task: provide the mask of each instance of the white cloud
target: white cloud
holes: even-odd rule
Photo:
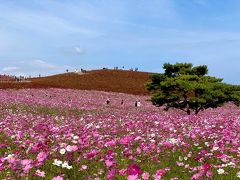
[[[75,46],[71,47],[64,47],[60,48],[61,51],[67,54],[70,54],[81,55],[86,53],[86,49],[79,46]]]
[[[44,68],[53,69],[57,68],[57,66],[53,64],[45,62],[46,61],[40,60],[34,60],[33,64],[32,65],[33,67]]]
[[[83,54],[85,51],[86,50],[80,47],[74,47],[73,49],[73,53],[74,52],[78,54]]]
[[[42,60],[35,60],[36,63],[45,64],[46,64],[46,62]]]
[[[101,35],[102,34],[98,32],[82,26],[80,24],[69,21],[67,18],[64,18],[58,15],[58,16],[52,14],[45,11],[33,11],[28,9],[20,8],[10,8],[6,6],[2,5],[0,5],[1,12],[0,17],[3,21],[7,22],[8,26],[21,31],[30,31],[51,36],[56,36],[70,34],[77,34],[81,36],[88,37],[97,37]]]
[[[12,66],[14,67],[6,67],[2,68],[2,72],[12,72],[20,69],[22,68],[18,67]]]
[[[16,75],[17,76],[22,75],[27,76],[31,75],[32,76],[37,76],[40,74],[43,76],[57,74],[61,73],[65,73],[67,69],[71,71],[72,71],[77,67],[73,67],[68,65],[64,65],[53,63],[52,62],[39,59],[34,59],[36,60],[31,60],[17,61],[17,60],[13,63],[11,64],[14,66],[8,66],[1,68],[0,69],[0,74]]]

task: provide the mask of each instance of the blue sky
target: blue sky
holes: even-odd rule
[[[240,35],[240,0],[234,0],[20,0],[0,0],[0,74],[14,74],[35,75],[40,74],[45,75],[63,72],[67,69],[74,70],[75,68],[94,69],[105,67],[111,68],[116,66],[128,68],[137,67],[142,71],[161,72],[163,63],[168,62],[172,63],[179,62],[191,62],[195,65],[207,64],[211,75],[222,77],[228,83],[240,84]]]

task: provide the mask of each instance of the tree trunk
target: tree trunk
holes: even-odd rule
[[[200,107],[195,109],[195,114],[197,115],[200,111],[202,108],[202,106],[200,106]]]
[[[168,111],[169,110],[169,106],[167,105],[164,109],[164,111]]]
[[[190,115],[190,110],[188,102],[187,105],[187,114]]]
[[[195,115],[197,115],[199,111],[196,109],[195,110]]]

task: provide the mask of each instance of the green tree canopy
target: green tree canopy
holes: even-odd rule
[[[189,115],[193,110],[197,115],[200,110],[210,108],[215,108],[221,106],[226,102],[233,102],[237,105],[240,105],[240,86],[236,86],[223,83],[222,79],[210,76],[207,76],[208,70],[207,65],[193,67],[192,63],[179,63],[173,64],[167,63],[163,65],[164,73],[160,74],[155,74],[151,76],[151,81],[146,86],[148,90],[152,93],[152,103],[157,106],[166,105],[166,110],[172,107],[180,109],[187,112]]]

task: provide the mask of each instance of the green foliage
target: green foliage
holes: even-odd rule
[[[157,106],[166,105],[166,110],[172,107],[178,108],[190,114],[193,110],[197,115],[200,110],[202,110],[209,108],[215,108],[221,106],[226,102],[233,102],[239,106],[240,104],[240,86],[236,86],[223,83],[222,79],[210,76],[207,76],[208,70],[207,65],[193,67],[192,63],[178,63],[174,64],[166,63],[162,66],[165,72],[161,74],[156,74],[151,77],[151,81],[146,86],[148,90],[152,93],[152,103]]]

